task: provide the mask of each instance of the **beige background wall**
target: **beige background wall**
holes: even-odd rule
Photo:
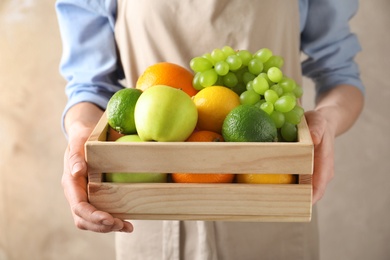
[[[0,260],[25,260],[114,259],[113,234],[99,234],[77,230],[74,226],[60,183],[62,171],[62,156],[66,143],[60,128],[60,116],[65,103],[64,81],[58,73],[58,65],[61,52],[61,46],[54,9],[54,0],[1,0],[0,5],[0,200]],[[318,203],[321,234],[321,255],[324,260],[347,259],[361,260],[372,259],[390,259],[390,224],[388,220],[390,213],[390,140],[389,136],[390,122],[389,114],[390,86],[389,74],[390,60],[389,46],[390,4],[388,0],[361,1],[360,13],[352,20],[353,29],[360,37],[364,50],[358,57],[367,91],[366,106],[362,116],[353,129],[338,139],[336,147],[336,177],[331,183],[324,199]],[[311,107],[311,83],[306,80],[304,106]]]

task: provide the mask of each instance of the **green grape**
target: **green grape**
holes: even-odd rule
[[[228,63],[227,63],[224,61],[219,61],[215,64],[214,69],[218,75],[222,76],[226,75],[229,71],[229,67]]]
[[[293,91],[296,87],[296,84],[294,80],[290,78],[286,77],[284,77],[279,83],[282,88],[284,93],[288,93],[293,92]]]
[[[295,98],[297,97],[293,94],[295,93],[289,92],[285,93],[283,93],[282,96],[290,96],[294,98]]]
[[[300,115],[300,117],[304,116],[305,110],[304,112],[304,108],[300,107],[302,106],[297,105],[293,108],[296,110],[297,110],[297,111]]]
[[[278,95],[279,97],[283,95],[283,91],[282,87],[278,84],[275,84],[271,86],[270,89],[274,90]]]
[[[212,85],[220,86],[223,86],[224,85],[223,80],[223,76],[218,76],[218,77],[217,81]]]
[[[246,85],[246,90],[254,90],[253,85],[253,81],[249,81]]]
[[[297,98],[298,98],[302,97],[303,93],[303,90],[301,86],[297,84],[296,85],[296,86],[293,91],[293,92],[296,97]]]
[[[298,104],[292,109],[296,111],[296,112],[299,116],[301,118],[303,117],[305,112],[304,109],[305,108],[303,108],[299,105]]]
[[[211,53],[211,55],[212,59],[216,62],[225,60],[226,56],[225,55],[221,49],[214,49]]]
[[[283,73],[282,72],[279,68],[275,67],[272,67],[268,69],[267,73],[268,77],[272,82],[277,83],[281,81],[283,77]]]
[[[265,91],[264,96],[264,98],[266,101],[271,103],[274,104],[279,98],[278,94],[273,90],[269,89],[270,90]]]
[[[288,142],[292,142],[297,141],[297,129],[296,125],[290,124],[292,123],[285,122],[281,128],[280,130],[282,138],[286,141]]]
[[[250,72],[255,75],[259,75],[263,70],[263,63],[258,59],[254,58],[249,61],[248,66],[249,72]]]
[[[206,54],[202,55],[202,57],[207,59],[208,60],[214,65],[216,63],[214,59],[212,57],[210,53],[204,53]]]
[[[267,101],[265,102],[260,105],[260,109],[261,109],[267,113],[269,115],[271,115],[274,110],[274,108],[273,104]]]
[[[242,92],[240,96],[240,103],[243,104],[253,105],[257,103],[260,99],[260,95],[255,92],[256,91],[251,90],[247,90],[247,91]]]
[[[263,70],[267,72],[269,68],[274,67],[276,67],[280,69],[283,67],[284,61],[282,57],[280,56],[273,56],[269,58],[268,61],[264,63],[264,68]]]
[[[276,110],[283,113],[287,113],[288,112],[294,108],[296,104],[296,98],[295,98],[291,96],[283,96],[279,98],[278,98],[274,104]]]
[[[271,86],[274,84],[268,77],[267,73],[261,73],[257,76],[259,77],[262,77],[266,79],[270,87]]]
[[[233,71],[231,72],[235,73],[235,74],[237,78],[238,82],[244,82],[243,77],[244,79],[244,73],[247,72],[248,72],[248,71],[247,67],[244,66],[239,69],[240,70]]]
[[[200,78],[201,72],[197,72],[199,73],[196,73],[193,79],[193,82],[192,83],[194,88],[199,91],[200,90],[204,88],[200,83]]]
[[[192,59],[191,58],[190,65],[191,69],[196,72],[202,72],[212,68],[213,66],[213,64],[207,59],[203,57],[196,57]]]
[[[231,88],[233,91],[239,95],[241,95],[244,91],[248,90],[246,88],[246,85],[242,82],[238,82],[235,86]]]
[[[269,89],[269,85],[267,80],[265,78],[257,76],[252,82],[253,90],[257,92],[258,94],[263,95]]]
[[[241,68],[242,65],[242,61],[240,57],[236,55],[231,55],[227,57],[225,61],[226,61],[227,65],[228,64],[231,71],[235,71]]]
[[[248,71],[245,71],[242,76],[242,80],[244,84],[248,84],[248,83],[253,81],[256,77],[257,76],[253,74]]]
[[[223,83],[224,83],[223,85],[227,87],[232,88],[237,85],[238,81],[237,77],[233,72],[229,72],[224,76],[223,77]]]
[[[247,50],[241,50],[237,52],[237,56],[241,57],[242,63],[244,66],[248,66],[249,63],[252,58],[252,53]]]
[[[227,57],[231,55],[235,55],[236,53],[236,52],[232,47],[228,46],[225,46],[221,49],[222,51],[225,55]]]
[[[218,79],[218,75],[213,68],[208,70],[203,72],[201,72],[200,79],[199,78],[200,84],[204,87],[206,87],[214,85]]]
[[[270,57],[272,57],[273,54],[271,50],[267,48],[263,48],[259,50],[253,55],[253,56],[258,59],[263,63],[267,62]]]
[[[277,128],[281,128],[285,122],[285,118],[284,114],[278,111],[274,110],[270,115],[271,118],[275,124],[275,125]]]
[[[304,113],[303,108],[302,108],[299,106],[295,106],[293,109],[288,112],[284,113],[285,118],[286,122],[288,122],[294,125],[295,125],[299,124]]]
[[[258,107],[260,110],[261,105],[266,102],[264,99],[260,99],[257,103],[256,102],[254,106]]]

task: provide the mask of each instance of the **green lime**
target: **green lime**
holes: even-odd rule
[[[111,97],[107,105],[106,112],[108,123],[113,129],[122,134],[136,134],[136,128],[134,118],[134,111],[136,103],[139,97],[142,93],[142,91],[138,89],[130,88],[126,88],[118,91]]]
[[[261,109],[253,105],[241,105],[230,111],[230,113],[226,117],[223,124],[222,129],[222,134],[226,142],[273,142],[277,141],[277,129],[274,123],[269,115]]]

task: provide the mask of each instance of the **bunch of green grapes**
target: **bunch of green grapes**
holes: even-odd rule
[[[200,90],[206,87],[215,85],[224,86],[230,88],[237,93],[240,97],[241,104],[248,104],[256,106],[268,113],[278,129],[281,138],[285,141],[295,141],[297,138],[297,126],[300,122],[304,112],[303,108],[298,104],[297,99],[301,97],[303,93],[302,88],[292,79],[283,74],[282,69],[285,60],[280,56],[274,55],[270,49],[266,48],[262,48],[253,54],[247,50],[234,51],[230,46],[225,46],[220,49],[215,49],[210,53],[206,53],[201,56],[193,58],[190,62],[191,69],[195,72],[193,83],[194,88]]]

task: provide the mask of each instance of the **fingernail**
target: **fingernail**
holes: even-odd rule
[[[103,220],[102,223],[103,225],[110,226],[114,224],[114,222],[112,221],[107,220]]]
[[[76,175],[75,174],[83,169],[83,165],[80,163],[75,163],[72,168],[72,175]]]
[[[123,225],[119,224],[121,223],[116,223],[112,228],[113,231],[119,231],[123,229]]]
[[[314,144],[318,144],[320,142],[319,137],[319,136],[318,132],[314,131],[312,132],[311,133],[313,141]]]
[[[131,223],[125,221],[124,224],[124,226],[120,232],[128,233],[132,233],[134,229],[134,228],[131,224]]]

